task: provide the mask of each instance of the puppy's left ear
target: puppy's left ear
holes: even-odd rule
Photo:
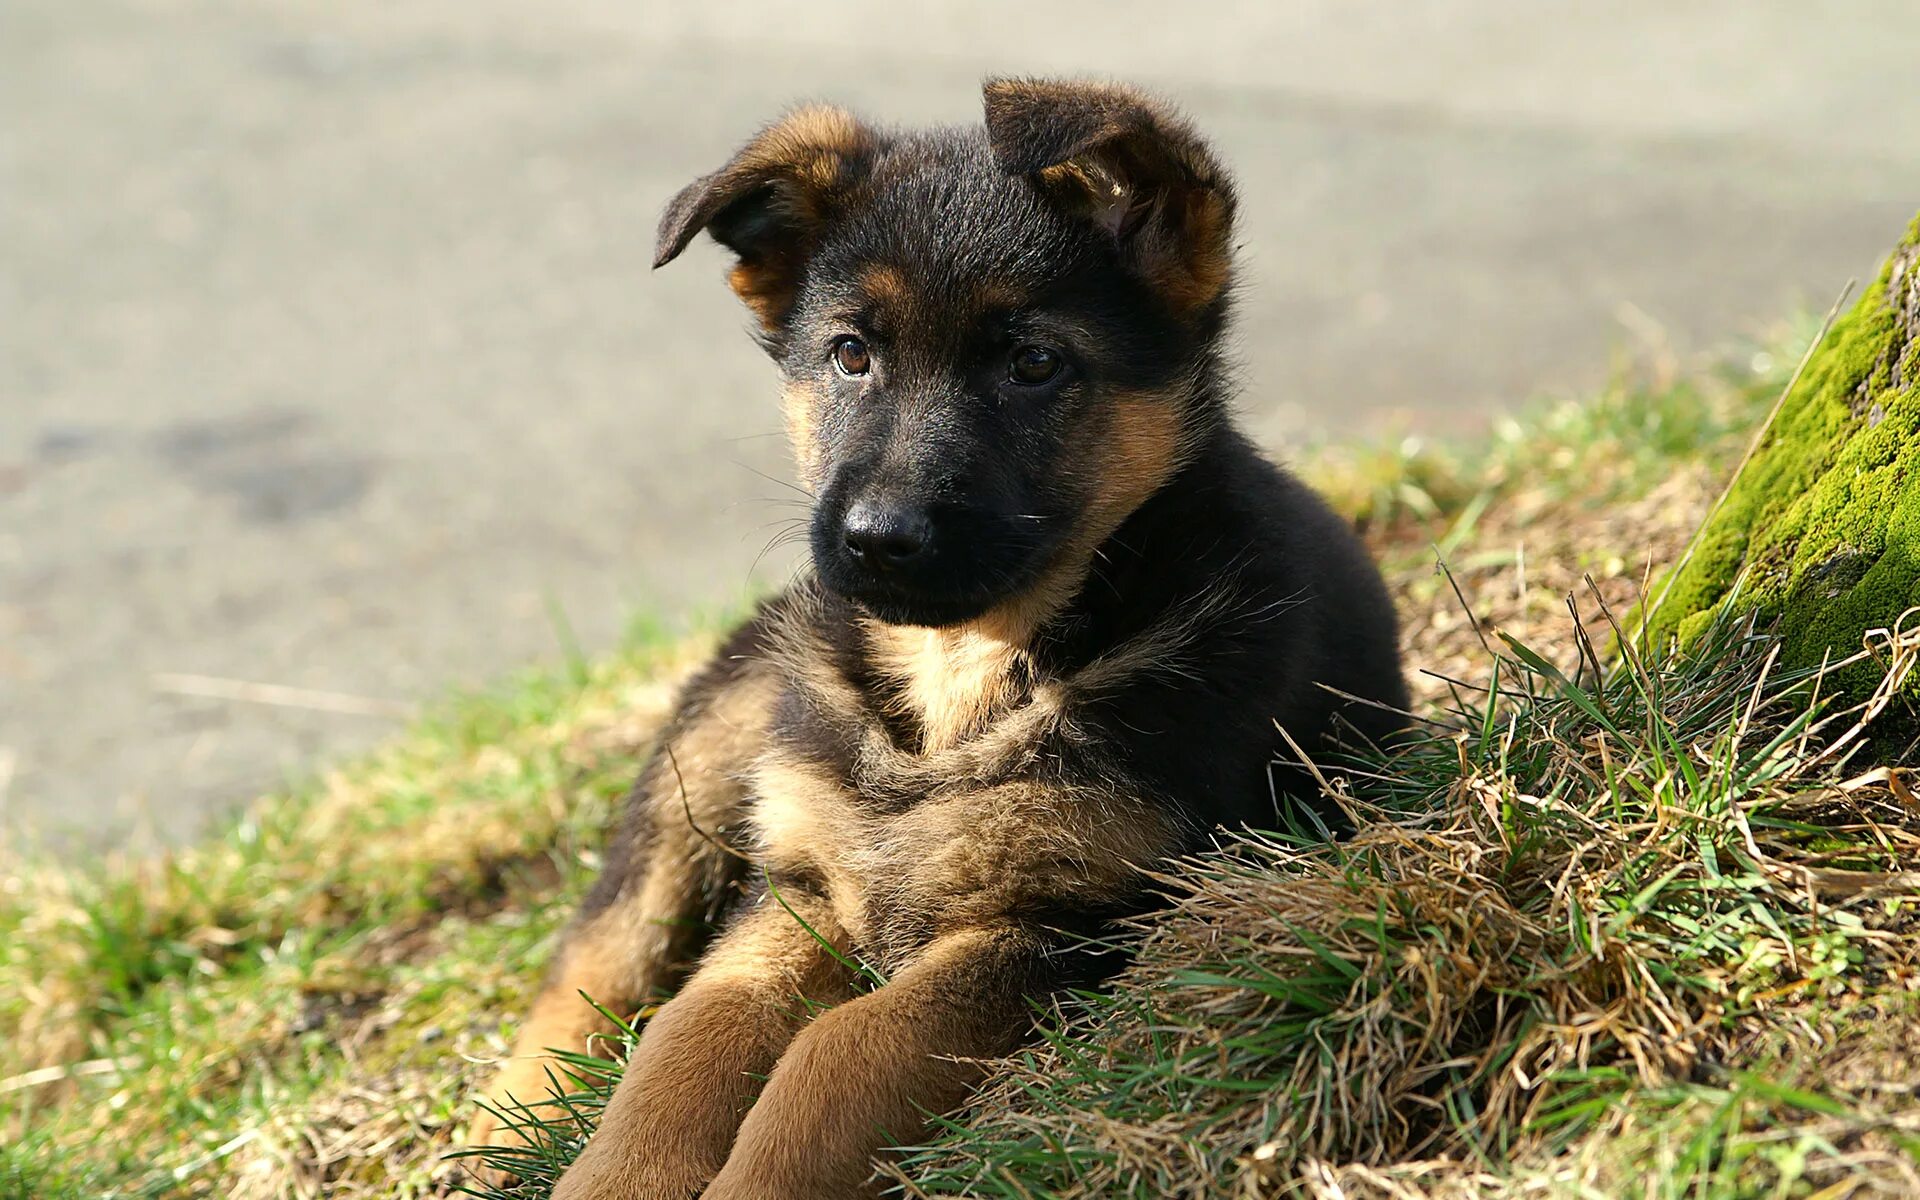
[[[1003,171],[1032,177],[1060,206],[1108,231],[1174,311],[1187,316],[1209,307],[1224,294],[1231,272],[1231,236],[1235,199],[1231,180],[1191,125],[1166,105],[1133,89],[1110,84],[999,78],[984,85],[985,116],[991,150]]]
[[[739,261],[728,277],[732,289],[753,309],[770,335],[778,332],[786,319],[821,231],[841,210],[847,194],[866,173],[882,145],[881,137],[845,110],[824,105],[795,110],[757,133],[725,166],[690,183],[670,201],[659,223],[654,268],[674,260],[703,228],[734,253]]]

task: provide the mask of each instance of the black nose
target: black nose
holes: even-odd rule
[[[864,500],[855,502],[843,520],[843,537],[846,548],[857,559],[875,569],[891,569],[905,566],[924,553],[931,539],[931,524],[925,512],[917,509],[892,506]]]

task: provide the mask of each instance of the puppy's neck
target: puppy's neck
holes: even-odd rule
[[[921,752],[930,754],[954,746],[982,732],[998,714],[1019,703],[1033,687],[1035,645],[1077,607],[1101,557],[1109,557],[1108,544],[1124,525],[1134,529],[1167,492],[1180,490],[1179,480],[1218,448],[1219,429],[1203,426],[1194,444],[1165,460],[1167,468],[1132,495],[1116,487],[1040,579],[1022,593],[968,623],[938,628],[886,624],[869,618],[864,622],[869,665],[884,684],[887,710],[918,729]],[[1180,553],[1164,536],[1146,535],[1155,544],[1130,546],[1129,557],[1151,554],[1169,569]],[[1102,586],[1123,604],[1122,584],[1102,573]]]
[[[1027,654],[1027,645],[980,621],[948,629],[874,624],[868,630],[874,668],[889,686],[888,704],[894,715],[908,719],[919,730],[922,753],[935,753],[958,744],[985,728],[994,713],[1013,701],[1018,671]]]
[[[892,625],[869,619],[865,624],[871,667],[888,686],[886,702],[892,715],[905,719],[918,729],[921,752],[933,753],[952,747],[982,732],[997,714],[1020,702],[1032,684],[1033,649],[1042,632],[1068,609],[1088,579],[1096,547],[1075,548],[1025,592],[967,623],[945,627]]]
[[[869,619],[865,625],[871,665],[888,686],[889,711],[918,727],[923,754],[947,749],[981,732],[997,713],[1018,702],[1031,684],[1031,650],[1040,632],[1068,606],[1087,577],[1092,555],[1091,551],[1069,554],[1023,593],[966,623],[945,627],[890,625]]]

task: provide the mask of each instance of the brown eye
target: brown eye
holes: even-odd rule
[[[1059,353],[1038,344],[1019,347],[1013,354],[1009,369],[1009,377],[1012,382],[1026,386],[1034,386],[1046,383],[1057,375],[1062,364]]]
[[[870,368],[870,356],[866,344],[858,338],[846,337],[836,343],[832,356],[837,370],[842,374],[849,377],[857,377],[866,375]]]

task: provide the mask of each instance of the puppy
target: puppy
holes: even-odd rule
[[[738,260],[728,276],[785,379],[784,407],[800,478],[812,494],[811,574],[762,606],[688,686],[631,796],[623,824],[491,1096],[495,1104],[550,1102],[548,1048],[576,1049],[603,1025],[581,992],[620,1012],[681,986],[650,1019],[598,1130],[556,1190],[559,1200],[831,1200],[873,1194],[874,1153],[912,1140],[978,1082],[977,1061],[1009,1052],[1030,1029],[1031,998],[1098,978],[1112,964],[1083,950],[1087,936],[1152,903],[1148,869],[1203,847],[1214,827],[1276,824],[1276,799],[1316,800],[1277,726],[1311,754],[1335,738],[1385,739],[1406,703],[1392,607],[1377,572],[1346,524],[1233,428],[1221,343],[1229,312],[1235,191],[1217,158],[1184,119],[1131,88],[1002,79],[985,86],[985,127],[887,132],[834,107],[796,110],[671,200],[660,225],[655,265],[666,265],[704,229]],[[485,1117],[475,1140],[511,1144],[514,1133]]]

